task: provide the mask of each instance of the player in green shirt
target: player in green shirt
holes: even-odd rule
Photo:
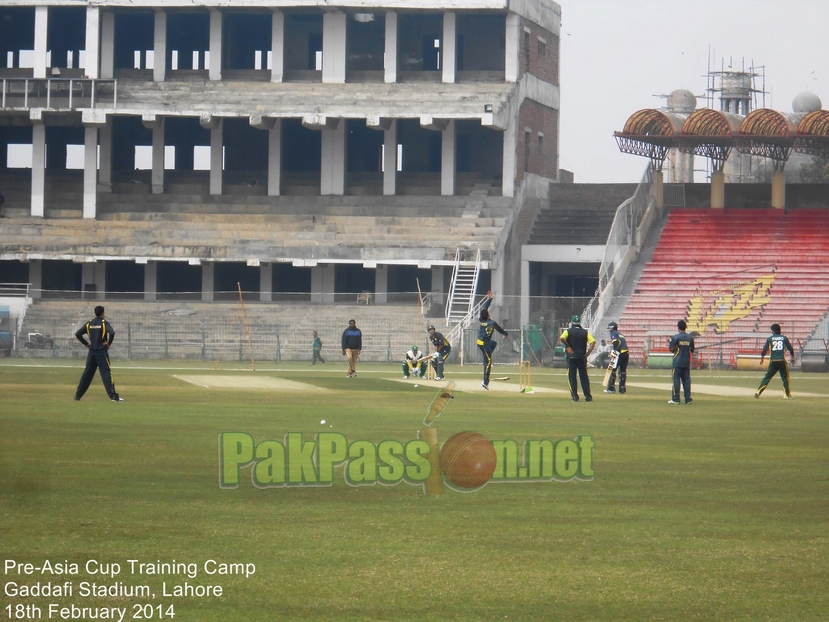
[[[787,337],[782,334],[780,325],[776,323],[770,327],[773,334],[767,338],[762,350],[760,364],[762,365],[767,354],[769,355],[769,363],[767,371],[756,392],[754,397],[759,398],[773,377],[779,372],[783,383],[786,399],[791,399],[791,394],[789,380],[789,369],[785,357],[786,349],[790,354],[791,362],[794,366],[795,358],[793,347]]]
[[[322,342],[318,335],[317,331],[313,331],[312,356],[312,361],[311,365],[315,365],[318,359],[324,365],[325,361],[321,355]]]

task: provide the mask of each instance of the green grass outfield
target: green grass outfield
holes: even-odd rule
[[[752,398],[760,373],[693,371],[694,403],[669,407],[669,372],[631,369],[627,396],[601,394],[601,372],[593,369],[594,402],[570,402],[563,370],[533,368],[532,386],[559,390],[522,395],[517,388],[517,368],[497,366],[492,375],[512,377],[488,393],[480,389],[480,366],[447,367],[447,379],[467,382],[435,422],[441,441],[468,429],[496,440],[570,439],[590,434],[595,442],[593,481],[491,483],[474,492],[427,495],[419,484],[348,486],[338,466],[332,486],[256,488],[246,467],[238,489],[219,487],[219,434],[246,431],[257,443],[297,432],[310,441],[320,431],[343,433],[351,441],[415,440],[440,382],[402,382],[399,365],[361,364],[358,379],[347,379],[342,357],[314,367],[298,363],[250,365],[115,360],[114,376],[125,403],[110,403],[97,376],[81,403],[71,400],[83,366],[80,361],[6,359],[0,362],[0,541],[4,566],[0,621],[24,612],[32,619],[63,619],[48,608],[126,608],[125,619],[166,619],[173,604],[176,622],[275,620],[829,620],[829,385],[826,374],[793,374],[794,400],[784,401],[779,377],[758,401]],[[130,559],[146,564],[173,563],[195,564],[197,575],[130,573]],[[162,581],[170,594],[176,585],[221,586],[222,596],[162,595]],[[72,596],[9,596],[14,591],[72,583]],[[81,583],[121,589],[121,595],[81,596]],[[206,574],[206,569],[237,570],[254,563],[255,574]],[[49,574],[47,565],[68,564],[69,574]],[[150,595],[123,595],[146,584]],[[279,378],[305,384],[278,389]]]

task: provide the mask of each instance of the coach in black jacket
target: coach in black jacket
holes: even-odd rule
[[[577,314],[571,317],[571,326],[564,330],[561,336],[561,341],[565,346],[569,365],[568,378],[572,401],[579,401],[578,388],[576,377],[577,371],[586,402],[592,401],[592,397],[586,363],[595,346],[595,340],[588,330],[580,326],[580,318]]]

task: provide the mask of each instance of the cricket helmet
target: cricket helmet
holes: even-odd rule
[[[577,324],[580,323],[580,316],[577,314],[576,314],[572,316],[571,321],[573,324]]]
[[[434,325],[430,325],[427,327],[427,331],[431,331],[436,330]]]
[[[418,351],[418,347],[415,345],[413,345],[411,349],[413,350],[411,351]]]
[[[615,322],[610,322],[609,324],[608,322],[607,328],[613,330],[617,330],[618,328],[618,324]]]

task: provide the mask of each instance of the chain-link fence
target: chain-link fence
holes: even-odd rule
[[[311,361],[313,331],[317,331],[323,343],[322,358],[341,358],[341,336],[350,318],[355,318],[363,334],[362,361],[398,362],[414,344],[422,351],[431,351],[425,326],[435,323],[439,332],[450,333],[441,317],[423,317],[416,305],[372,304],[367,306],[258,303],[244,305],[224,303],[169,305],[134,302],[106,303],[107,316],[117,333],[111,353],[112,358],[220,361]],[[493,304],[493,318],[508,330],[510,338],[494,335],[498,344],[493,357],[495,364],[513,365],[524,359],[534,366],[564,367],[567,363],[558,337],[573,315],[582,313],[584,297],[530,297],[530,323],[518,328],[504,318],[517,300],[504,297]],[[91,318],[95,301],[80,304],[64,301],[61,308],[54,308],[55,302],[39,302],[31,307],[20,332],[15,335],[11,356],[70,358],[81,358],[86,355],[73,333]],[[706,367],[735,368],[739,359],[757,358],[767,335],[752,322],[737,331],[723,331],[713,327],[698,328],[697,347]],[[653,366],[667,353],[667,338],[676,331],[675,321],[631,320],[621,327],[631,352],[631,364]],[[829,365],[829,352],[824,339],[803,339],[814,328],[791,320],[780,323],[801,357],[801,353],[819,368]],[[449,364],[480,364],[481,355],[477,345],[477,320],[472,320],[453,343]],[[610,337],[605,326],[588,326],[597,341]]]

